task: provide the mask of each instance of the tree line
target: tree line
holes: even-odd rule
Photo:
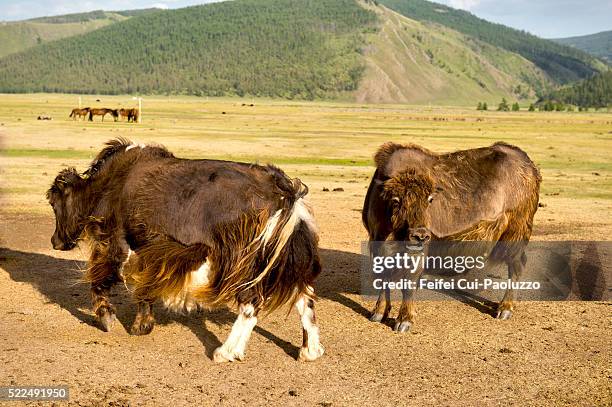
[[[365,68],[360,53],[364,43],[364,33],[376,29],[376,15],[351,0],[238,0],[176,10],[151,12],[89,33],[45,44],[27,51],[0,59],[0,92],[55,92],[115,94],[130,93],[188,94],[218,96],[227,95],[245,95],[309,99],[331,97],[356,88]]]

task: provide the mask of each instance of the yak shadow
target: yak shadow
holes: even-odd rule
[[[6,270],[12,280],[18,282],[24,282],[31,285],[47,298],[48,302],[56,304],[67,311],[80,322],[99,329],[99,324],[91,311],[91,304],[88,285],[83,282],[81,270],[86,267],[86,262],[82,261],[58,258],[44,254],[21,251],[0,247],[0,267]],[[222,344],[218,337],[206,327],[207,323],[231,326],[236,318],[236,314],[227,309],[221,309],[209,312],[198,311],[196,315],[187,315],[174,313],[155,307],[156,325],[166,325],[174,323],[182,324],[193,332],[204,346],[208,357],[212,358],[213,351]],[[117,320],[128,332],[135,317],[136,309],[128,291],[117,284],[111,295],[111,301],[117,308]],[[292,357],[297,358],[299,351],[299,347],[279,338],[272,333],[256,325],[254,331],[274,343],[286,353]]]
[[[0,266],[9,273],[12,280],[27,283],[33,286],[51,302],[60,306],[81,322],[99,329],[99,324],[91,311],[91,304],[88,287],[82,280],[82,270],[87,266],[84,261],[64,259],[43,254],[0,248]],[[317,295],[338,303],[367,319],[372,311],[364,306],[367,300],[357,301],[348,295],[359,294],[361,290],[360,271],[363,266],[363,258],[361,254],[329,249],[321,249],[320,253],[324,269],[316,283]],[[183,315],[167,311],[159,307],[155,308],[156,325],[181,324],[191,330],[205,347],[207,356],[211,358],[215,349],[222,344],[218,337],[207,328],[207,324],[226,325],[230,327],[236,319],[236,314],[227,309],[221,309],[213,311],[200,311],[195,315]],[[136,309],[128,291],[117,285],[111,296],[111,302],[116,305],[118,321],[128,332],[134,319]],[[461,291],[444,291],[446,295],[473,307],[486,314],[492,314],[496,304],[469,292]],[[256,326],[254,331],[279,347],[289,356],[297,359],[299,347],[278,337],[260,326]],[[385,321],[389,326],[393,321]]]
[[[365,264],[364,255],[350,252],[328,249],[321,249],[320,253],[323,266],[323,271],[317,280],[316,287],[318,295],[343,305],[366,318],[370,317],[371,311],[362,304],[350,298],[345,294],[358,294],[362,291],[360,274]],[[485,314],[493,316],[497,308],[497,303],[473,293],[462,290],[457,289],[443,291],[439,290],[435,291],[449,299],[453,299],[472,307]],[[386,324],[392,327],[392,321],[387,320]],[[393,300],[396,304],[398,300]]]

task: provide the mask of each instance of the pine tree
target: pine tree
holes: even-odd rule
[[[502,98],[502,100],[500,104],[499,103],[497,111],[509,111],[510,109],[509,105],[508,104],[506,99],[504,98]]]

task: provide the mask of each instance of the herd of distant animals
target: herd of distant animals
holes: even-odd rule
[[[247,343],[261,312],[270,312],[286,304],[295,306],[300,316],[303,338],[299,360],[312,361],[323,355],[314,309],[315,299],[314,282],[324,266],[319,257],[319,236],[312,209],[305,199],[309,189],[298,179],[289,177],[276,166],[205,159],[192,160],[179,158],[162,146],[135,144],[125,138],[108,141],[85,172],[81,173],[74,168],[66,168],[57,175],[46,196],[55,213],[56,227],[51,242],[55,250],[72,250],[82,238],[91,242],[91,255],[84,277],[90,283],[94,314],[105,331],[110,330],[116,318],[115,308],[110,301],[112,287],[122,281],[129,287],[138,308],[131,330],[134,335],[150,334],[154,326],[153,303],[159,298],[167,308],[179,311],[222,306],[229,303],[238,304],[238,316],[226,341],[214,351],[213,359],[218,362],[243,360]],[[538,169],[523,150],[508,144],[499,142],[487,147],[437,154],[417,145],[383,144],[375,154],[376,168],[366,195],[362,215],[371,243],[390,240],[425,253],[430,249],[430,242],[487,242],[485,253],[483,246],[470,246],[490,262],[506,264],[510,281],[518,282],[527,260],[525,250],[531,235],[534,215],[538,207],[541,178]],[[414,290],[403,289],[401,304],[394,328],[395,332],[407,332],[415,322]],[[370,319],[378,323],[388,319],[391,307],[389,287],[381,290]],[[501,320],[510,318],[514,308],[514,287],[510,285],[493,315]],[[410,278],[417,282],[424,270],[422,265]]]
[[[102,121],[104,121],[105,115],[109,114],[113,117],[114,121],[118,121],[120,117],[123,118],[127,118],[127,122],[138,122],[139,112],[138,108],[123,108],[119,109],[99,108],[94,108],[87,107],[83,108],[74,108],[69,116],[69,117],[76,121],[78,117],[83,120],[89,116],[89,121],[93,121],[93,116],[102,116]]]

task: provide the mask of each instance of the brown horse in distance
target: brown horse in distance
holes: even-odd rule
[[[93,109],[89,109],[89,121],[93,121],[93,116],[99,115],[102,116],[102,121],[104,121],[104,118],[106,114],[111,114],[111,115],[114,119],[114,121],[118,121],[119,113],[117,109],[99,108],[91,108]]]
[[[89,113],[91,108],[87,107],[85,108],[74,108],[71,113],[69,117],[73,118],[73,120],[76,120],[77,118],[78,117],[84,120]]]
[[[127,118],[128,123],[129,122],[138,122],[139,112],[138,108],[133,108],[125,109],[127,108],[123,108],[118,110],[121,117],[122,118]]]

